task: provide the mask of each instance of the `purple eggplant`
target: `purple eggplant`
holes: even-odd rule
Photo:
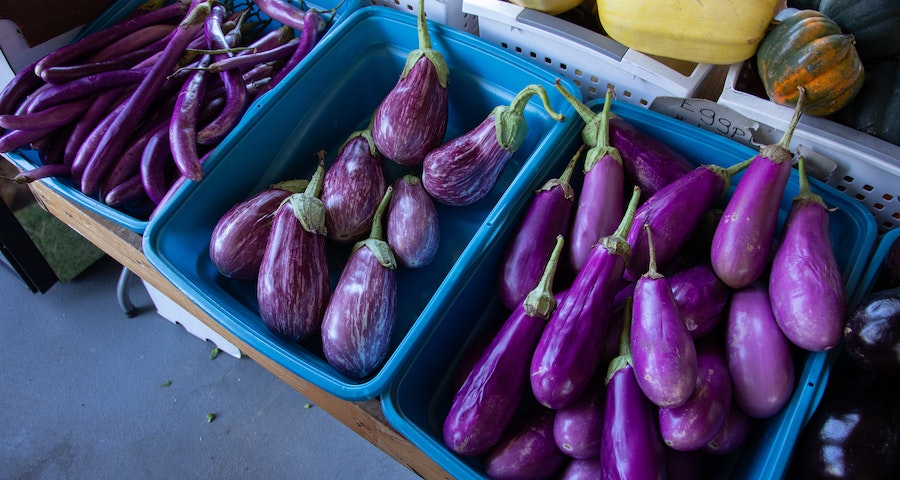
[[[375,371],[387,356],[390,341],[397,315],[397,281],[396,276],[397,262],[389,245],[383,238],[382,218],[392,195],[392,189],[388,186],[375,213],[369,238],[356,243],[335,287],[325,312],[321,328],[323,349],[327,362],[343,374],[353,378],[362,378]]]
[[[603,426],[601,434],[601,475],[597,478],[626,480],[661,479],[666,477],[666,452],[660,433],[654,405],[649,401],[640,389],[631,362],[630,344],[631,316],[631,300],[626,305],[625,318],[619,344],[619,355],[610,362],[606,377],[606,395]]]
[[[674,450],[696,450],[701,448],[714,438],[724,424],[732,405],[732,387],[724,352],[717,340],[706,337],[697,342],[697,355],[698,373],[693,394],[686,402],[677,407],[661,407],[658,412],[660,432],[665,444]]]
[[[669,284],[674,296],[676,304],[687,329],[693,338],[699,338],[709,333],[722,323],[726,313],[732,290],[720,280],[713,270],[707,259],[703,263],[683,268],[669,276]]]
[[[827,351],[840,341],[845,320],[847,316],[847,300],[841,272],[836,259],[830,237],[828,209],[820,196],[812,192],[806,175],[804,158],[800,156],[798,163],[800,178],[800,191],[794,199],[783,228],[781,238],[772,262],[769,278],[769,291],[774,317],[784,334],[793,344],[810,351]]]
[[[333,163],[326,172],[321,196],[325,209],[328,238],[339,243],[349,243],[361,240],[371,229],[376,211],[387,187],[381,163],[381,158],[371,139],[371,132],[368,128],[351,134],[341,147]]]
[[[458,454],[469,456],[482,454],[490,450],[500,439],[512,420],[521,399],[528,394],[528,363],[538,339],[545,326],[547,319],[555,308],[556,301],[551,288],[563,242],[560,236],[539,284],[517,308],[511,313],[470,371],[463,384],[455,394],[449,411],[443,423],[443,439],[446,446]],[[550,438],[552,442],[552,418]]]
[[[560,480],[595,480],[601,477],[602,463],[599,457],[585,459],[572,459],[565,468],[561,475]]]
[[[288,340],[299,341],[311,338],[320,328],[323,316],[330,297],[330,283],[326,253],[326,239],[324,206],[318,196],[321,190],[324,174],[324,162],[320,155],[318,167],[304,192],[290,195],[276,212],[259,272],[257,284],[257,295],[260,316],[265,325],[275,334]]]
[[[556,87],[573,106],[585,122],[586,126],[582,130],[582,140],[591,148],[587,151],[583,169],[584,177],[577,201],[577,205],[570,235],[569,254],[572,265],[577,272],[582,268],[590,251],[600,238],[610,235],[616,230],[625,208],[625,184],[622,160],[618,150],[609,145],[609,122],[613,93],[612,87],[607,90],[602,112],[595,115],[591,109],[578,100],[557,79]]]
[[[636,283],[633,298],[633,316],[630,335],[631,343],[632,366],[639,385],[649,400],[660,407],[676,407],[682,405],[690,398],[696,385],[697,371],[697,356],[693,340],[681,316],[668,281],[656,268],[653,243],[649,225],[645,225],[650,251],[650,268]]]
[[[417,17],[419,48],[409,53],[403,70],[397,83],[386,96],[375,112],[373,127],[373,139],[378,150],[387,158],[399,164],[410,166],[422,164],[427,154],[444,140],[448,121],[448,91],[449,69],[441,53],[433,49],[425,15],[424,0],[419,0]]]
[[[792,169],[792,155],[789,149],[792,136],[800,117],[804,94],[802,88],[792,120],[778,144],[763,146],[744,173],[727,204],[714,234],[710,256],[712,265],[719,277],[731,288],[736,289],[748,286],[760,277],[769,263],[775,233],[780,202]]]
[[[536,399],[545,406],[557,409],[565,407],[573,402],[582,394],[601,361],[608,328],[610,323],[615,295],[620,290],[622,277],[630,248],[624,239],[632,225],[632,220],[641,192],[636,186],[631,200],[619,227],[613,235],[603,238],[592,251],[583,269],[577,274],[566,295],[560,295],[559,304],[544,330],[533,355],[530,372],[531,386]]]
[[[565,464],[567,456],[558,449],[553,439],[553,427],[554,411],[540,406],[536,406],[523,414],[510,428],[491,451],[484,458],[485,470],[488,477],[498,480],[553,478]]]
[[[505,306],[511,310],[523,301],[528,293],[536,286],[556,242],[556,237],[567,233],[571,220],[574,192],[569,182],[575,164],[584,148],[583,145],[572,158],[559,178],[549,180],[536,192],[514,237],[504,254],[498,282],[498,295]]]
[[[666,269],[684,249],[706,217],[708,211],[723,197],[730,187],[732,176],[748,167],[750,160],[733,165],[727,169],[714,165],[701,165],[663,187],[641,205],[635,215],[635,221],[637,225],[649,224],[656,234],[656,261],[659,269]],[[626,270],[626,278],[636,279],[647,270],[649,263],[649,254],[646,233],[643,229],[634,229],[629,233],[628,241],[632,248],[632,258]]]
[[[621,117],[614,116],[609,119],[610,144],[618,150],[622,158],[626,181],[639,186],[642,190],[645,199],[649,199],[664,186],[673,182],[694,168],[692,163],[683,155],[659,140],[640,131]]]
[[[220,217],[212,232],[209,247],[210,260],[219,272],[226,277],[248,281],[256,281],[269,236],[275,213],[283,201],[292,194],[304,191],[308,184],[307,180],[290,180],[272,185],[233,206]]]
[[[598,372],[587,389],[577,401],[572,404],[557,411],[554,421],[553,435],[557,446],[570,457],[578,459],[598,458],[600,453],[601,435],[604,416],[604,407],[606,398],[605,377]]]
[[[704,451],[718,455],[730,454],[742,446],[749,435],[753,424],[752,418],[747,415],[733,401],[728,415],[721,429],[703,448]]]
[[[400,265],[409,268],[421,268],[431,263],[436,256],[440,240],[440,227],[438,214],[433,201],[424,188],[420,178],[411,173],[395,180],[393,186],[394,192],[388,212],[387,240],[394,251]]]
[[[498,106],[476,127],[428,152],[423,161],[422,179],[426,190],[436,200],[444,204],[458,206],[470,205],[482,199],[494,186],[500,173],[525,140],[528,128],[524,111],[532,95],[538,95],[552,118],[561,121],[565,117],[552,110],[546,91],[540,85],[530,84],[519,92],[508,106]]]
[[[734,392],[734,400],[747,415],[756,418],[767,418],[780,411],[789,400],[793,391],[795,377],[790,344],[774,318],[767,285],[761,282],[756,282],[733,293],[727,319],[726,340],[727,361]]]

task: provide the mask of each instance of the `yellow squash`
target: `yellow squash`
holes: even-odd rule
[[[535,10],[552,15],[557,15],[573,9],[582,3],[582,0],[509,0],[510,2],[523,7]]]
[[[610,37],[628,47],[644,53],[699,63],[716,64],[729,64],[744,61],[753,55],[776,12],[779,0],[597,0],[598,13],[601,25]]]

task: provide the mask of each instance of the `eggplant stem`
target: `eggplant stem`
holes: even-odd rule
[[[574,171],[574,167],[578,160],[582,156],[583,152],[587,147],[586,144],[582,144],[570,160],[567,165],[562,174],[560,175],[559,180],[560,183],[570,183],[572,175]]]
[[[382,240],[383,234],[383,225],[382,218],[392,196],[392,186],[388,186],[375,212],[370,235],[370,238]]]
[[[788,126],[781,139],[776,145],[786,150],[790,150],[790,143],[793,134],[799,122],[799,120],[802,114],[801,112],[803,103],[805,96],[805,88],[801,86],[798,86],[799,93],[791,121]]]
[[[561,79],[557,78],[554,84],[556,88],[563,96],[575,109],[579,115],[586,123],[591,121],[594,117],[594,112],[582,102],[577,99],[571,92],[562,85]]]
[[[541,99],[545,109],[551,117],[558,121],[564,120],[565,116],[557,112],[551,107],[548,95],[546,91],[542,86],[535,84],[528,85],[518,93],[510,104],[509,108],[518,112],[522,113],[533,95],[538,95]]]
[[[639,187],[635,186],[630,200],[622,220],[613,235],[613,236],[624,239],[627,237],[632,226],[641,192]]]
[[[564,244],[564,237],[558,234],[554,248],[546,265],[542,276],[537,286],[531,291],[527,295],[523,305],[526,315],[536,318],[547,320],[555,310],[557,306],[557,302],[553,293],[552,287],[556,272],[560,255]]]
[[[730,178],[748,167],[753,161],[755,157],[751,158],[733,165],[725,169],[724,170],[725,174]]]
[[[633,298],[629,296],[625,301],[623,322],[619,340],[619,352],[617,356],[610,361],[605,378],[605,383],[608,384],[614,374],[632,362],[632,355],[630,345],[630,333],[632,322]]]
[[[648,245],[649,261],[648,272],[645,273],[645,277],[653,279],[657,279],[662,277],[657,270],[657,265],[655,247],[652,238],[652,229],[648,223],[644,223],[643,226],[646,232]]]
[[[324,165],[326,153],[325,150],[321,150],[315,153],[318,158],[318,164],[317,168],[309,182],[305,191],[306,194],[313,197],[318,197],[324,183]]]

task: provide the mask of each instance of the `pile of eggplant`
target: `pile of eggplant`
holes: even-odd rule
[[[458,363],[452,400],[442,426],[443,444],[460,456],[478,458],[491,478],[705,478],[714,459],[738,449],[751,434],[755,420],[772,417],[787,405],[795,388],[795,353],[830,350],[839,342],[847,312],[844,287],[830,239],[828,211],[821,198],[810,190],[802,157],[796,159],[802,185],[777,239],[778,208],[795,161],[788,144],[800,116],[799,109],[779,144],[764,146],[756,156],[729,168],[692,164],[676,151],[609,112],[614,92],[608,90],[602,111],[596,114],[557,84],[584,120],[581,146],[560,176],[547,182],[531,200],[501,262],[498,295],[508,313],[484,341],[474,342]],[[581,165],[580,186],[572,181],[574,164]],[[725,197],[737,172],[743,172],[729,199]]]
[[[273,88],[313,49],[333,16],[324,11],[304,10],[281,0],[221,1],[211,0],[176,0],[163,6],[148,4],[121,21],[56,50],[21,70],[0,93],[0,153],[31,147],[37,154],[41,165],[12,179],[22,184],[46,177],[67,178],[79,191],[125,213],[145,220],[176,185],[187,180],[200,181],[203,177],[203,161],[237,124],[252,101]]]
[[[218,221],[210,238],[209,253],[212,264],[226,277],[255,283],[260,317],[268,329],[280,338],[321,348],[325,360],[344,376],[357,381],[376,372],[388,355],[397,312],[397,269],[427,267],[435,259],[440,241],[440,225],[436,203],[463,208],[484,198],[496,183],[501,172],[526,138],[527,126],[524,110],[532,97],[538,96],[551,117],[561,122],[564,116],[552,110],[547,92],[541,85],[528,84],[506,105],[495,106],[478,126],[446,141],[448,118],[448,86],[450,71],[440,52],[433,49],[425,17],[424,0],[420,0],[417,20],[418,48],[409,52],[399,79],[372,113],[367,127],[349,134],[332,162],[326,166],[326,152],[320,151],[316,170],[311,179],[286,179],[233,206]],[[328,253],[349,247],[349,254],[341,259],[334,286],[330,279]],[[386,175],[398,166],[407,172],[394,179]]]

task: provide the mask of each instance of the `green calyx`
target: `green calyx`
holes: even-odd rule
[[[350,134],[341,147],[341,151],[352,140],[358,137],[364,138],[368,144],[371,157],[378,157],[380,153],[375,145],[372,133],[372,125],[374,117],[372,118],[366,128],[362,130],[356,131]]]
[[[621,166],[623,161],[618,150],[609,144],[609,120],[612,116],[610,109],[614,91],[612,87],[607,89],[604,104],[601,113],[596,114],[561,85],[561,81],[557,78],[556,87],[576,110],[585,122],[582,132],[583,141],[590,147],[586,155],[583,171],[588,172],[605,156],[612,156]]]
[[[316,170],[304,191],[290,195],[285,201],[290,204],[295,216],[301,224],[305,231],[315,234],[326,235],[327,232],[325,224],[325,208],[323,203],[318,197],[321,191],[324,181],[325,170],[324,165],[324,161],[325,151],[318,152],[319,162]]]
[[[530,84],[520,91],[509,105],[495,107],[491,113],[494,119],[496,139],[499,145],[508,152],[514,153],[525,140],[527,133],[527,124],[524,114],[524,110],[532,96],[537,95],[541,98],[545,109],[551,117],[558,121],[564,120],[564,115],[557,113],[550,105],[549,98],[544,88],[535,84]]]
[[[557,302],[552,290],[552,286],[556,271],[560,254],[564,243],[563,235],[558,235],[556,239],[555,245],[538,285],[531,291],[527,295],[523,305],[526,315],[534,318],[549,319],[557,306]]]
[[[382,266],[395,271],[398,265],[394,254],[391,248],[387,242],[383,240],[383,217],[392,196],[393,188],[388,186],[382,199],[375,213],[369,238],[357,242],[353,247],[352,251],[355,252],[359,249],[365,247],[370,250]]]
[[[632,363],[632,355],[630,347],[630,333],[632,321],[632,316],[633,298],[629,297],[626,301],[622,329],[619,340],[619,354],[614,358],[609,363],[604,383],[608,384],[615,373]]]
[[[418,12],[417,19],[419,48],[410,52],[406,59],[405,65],[401,75],[401,79],[406,77],[411,69],[415,66],[419,59],[424,56],[431,62],[436,71],[441,87],[447,88],[449,77],[449,68],[441,53],[431,48],[431,42],[425,15],[424,0],[418,0]]]
[[[797,165],[799,177],[799,192],[793,201],[795,202],[799,201],[814,202],[826,206],[823,198],[819,195],[813,192],[812,192],[808,177],[806,173],[805,164],[805,159],[802,155],[798,155],[798,160]]]
[[[271,185],[271,188],[275,189],[284,190],[293,193],[298,193],[302,192],[306,190],[309,184],[309,180],[305,179],[292,179],[290,180],[283,181]]]

